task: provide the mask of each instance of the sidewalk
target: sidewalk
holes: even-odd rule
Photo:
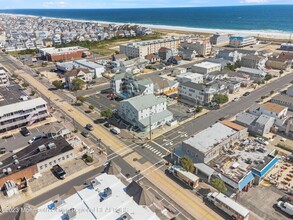
[[[72,174],[64,179],[65,180],[59,181],[59,180],[34,192],[33,193],[30,189],[28,192],[24,193],[20,193],[8,199],[5,196],[4,200],[6,201],[1,201],[1,205],[3,209],[11,207],[15,207],[28,201],[43,194],[60,186],[61,185],[65,184],[70,181],[85,173],[89,172],[104,164],[106,160],[105,156],[102,156],[102,159],[97,163],[95,163],[87,167]]]
[[[166,194],[175,202],[188,212],[196,219],[222,219],[222,217],[212,210],[205,205],[200,198],[189,192],[188,190],[184,189],[172,181],[160,170],[155,170],[145,177],[151,182],[157,186],[159,190],[160,190]],[[142,170],[148,169],[154,165],[149,162],[140,163],[139,160],[132,161],[135,158],[142,158],[142,156],[132,150],[109,132],[97,124],[93,124],[94,130],[90,133],[96,138],[100,138],[105,145],[109,147],[112,151],[117,152],[122,151],[129,150],[129,155],[123,158],[129,165],[137,169]],[[20,74],[20,76],[26,79],[25,80],[42,93],[49,98],[70,117],[75,119],[75,121],[84,126],[88,123],[92,123],[92,120],[74,107],[67,103],[62,101],[60,97],[50,91],[48,91],[46,87],[29,75],[25,73]],[[129,156],[134,157],[129,159]]]

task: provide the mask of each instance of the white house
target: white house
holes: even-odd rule
[[[6,86],[10,85],[9,78],[7,73],[4,69],[0,67],[0,87],[5,86]]]
[[[152,94],[146,95],[141,95],[131,98],[119,102],[118,114],[121,118],[129,123],[134,127],[138,127],[142,131],[149,131],[150,129],[154,129],[161,126],[165,125],[169,121],[173,120],[173,114],[167,110],[167,102],[166,98],[156,96]]]
[[[87,83],[93,80],[93,76],[91,72],[87,69],[72,69],[72,70],[65,73],[65,81],[66,85],[70,90],[72,87],[72,83],[73,79],[78,78],[82,80]]]
[[[221,64],[209,62],[201,62],[203,63],[194,64],[192,67],[192,72],[197,73],[203,74],[207,74],[213,72],[222,70],[221,69]]]
[[[203,75],[198,73],[187,72],[176,76],[177,81],[181,83],[190,82],[199,83],[203,83]]]
[[[80,67],[89,69],[94,75],[93,78],[98,78],[102,77],[102,73],[106,72],[105,71],[105,67],[94,62],[90,61],[86,59],[82,59],[80,60],[75,60],[74,63],[78,64]]]

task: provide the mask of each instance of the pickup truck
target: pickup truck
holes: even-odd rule
[[[52,168],[53,174],[54,172],[56,176],[57,175],[58,178],[63,179],[65,178],[66,174],[66,173],[61,166],[57,164],[58,165],[54,165]]]

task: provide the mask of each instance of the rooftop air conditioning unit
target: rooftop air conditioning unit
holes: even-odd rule
[[[51,149],[56,148],[56,144],[54,142],[50,142],[48,145],[48,148]]]
[[[39,151],[42,152],[46,151],[46,147],[43,143],[43,145],[40,145],[38,148]]]

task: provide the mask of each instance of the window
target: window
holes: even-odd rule
[[[62,157],[62,160],[65,160],[65,157]]]
[[[43,168],[43,166],[40,166],[40,170],[44,169]]]
[[[66,155],[67,160],[69,157],[69,155]]]
[[[45,164],[45,168],[47,168],[47,164]]]

